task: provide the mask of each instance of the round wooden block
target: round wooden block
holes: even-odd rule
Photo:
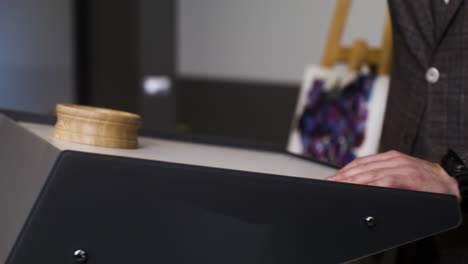
[[[137,130],[141,125],[142,121],[140,116],[135,114],[126,112],[102,108],[78,105],[66,104],[60,104],[56,106],[57,118],[57,122],[54,129],[54,137],[59,139],[77,143],[104,147],[117,148],[138,148]]]

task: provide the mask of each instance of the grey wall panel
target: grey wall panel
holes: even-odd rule
[[[171,130],[174,126],[177,113],[176,114],[177,100],[176,102],[177,87],[173,83],[176,64],[176,15],[177,1],[171,0],[139,0],[140,42],[139,41],[140,54],[139,63],[140,69],[140,112],[145,120],[144,126],[155,129],[166,130]],[[157,86],[150,87],[149,80],[161,80],[161,79],[170,81],[167,87]],[[150,88],[156,89],[160,91],[147,92]],[[146,84],[146,92],[144,89]]]
[[[72,7],[72,0],[2,0],[0,6],[0,107],[19,110],[46,113],[52,110],[56,103],[64,102],[66,103],[73,102],[74,94],[73,80]]]
[[[261,143],[272,144],[285,149],[289,133],[289,129],[294,111],[300,84],[278,84],[271,82],[253,82],[231,81],[211,79],[198,79],[182,78],[177,81],[179,108],[179,122],[188,125],[191,132],[197,134],[222,136],[253,141]]]
[[[86,50],[83,55],[88,59],[84,68],[87,72],[88,79],[80,89],[86,89],[88,94],[86,101],[79,103],[133,112],[138,112],[138,41],[139,32],[138,13],[138,1],[129,0],[121,1],[95,0],[82,0],[87,5],[85,22],[84,45]]]

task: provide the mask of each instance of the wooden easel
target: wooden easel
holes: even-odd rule
[[[344,29],[349,12],[351,0],[338,0],[333,20],[329,32],[324,54],[321,63],[322,67],[328,68],[339,62],[348,62],[348,69],[352,72],[357,72],[363,63],[368,63],[377,67],[377,73],[380,75],[388,75],[390,70],[392,47],[392,35],[391,28],[390,17],[387,13],[382,44],[381,48],[370,48],[365,40],[359,39],[355,40],[351,47],[345,47],[341,46],[341,42]]]
[[[327,40],[327,44],[325,48],[325,52],[322,59],[321,66],[327,68],[331,68],[334,64],[342,62],[348,63],[348,69],[352,72],[358,72],[361,66],[366,63],[376,66],[378,75],[389,75],[390,69],[392,50],[392,34],[390,17],[387,12],[382,43],[380,48],[370,48],[366,41],[361,39],[356,39],[351,47],[345,47],[341,46],[342,37],[351,4],[351,0],[337,0],[337,4]],[[362,264],[359,260],[349,263],[352,264]]]

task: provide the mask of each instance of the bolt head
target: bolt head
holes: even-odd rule
[[[74,255],[73,253],[76,262],[79,263],[84,263],[86,262],[88,258],[87,254],[84,250],[80,249],[76,250],[75,249]]]
[[[368,217],[364,217],[366,218],[364,219],[367,226],[370,227],[375,227],[376,225],[376,218],[373,216],[366,216]]]

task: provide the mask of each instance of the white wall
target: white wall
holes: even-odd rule
[[[0,108],[46,113],[52,110],[57,102],[71,102],[73,97],[72,50],[72,31],[71,0],[0,0]]]
[[[178,47],[178,73],[184,75],[234,79],[244,79],[279,82],[298,82],[302,76],[304,65],[312,63],[319,64],[336,1],[328,0],[179,0]],[[386,0],[354,0],[348,27],[344,37],[344,44],[350,44],[354,38],[362,37],[368,39],[371,45],[380,44],[386,8]]]
[[[331,0],[179,0],[178,43],[178,54],[177,69],[179,74],[205,77],[282,82],[299,82],[305,64],[319,63],[335,3]],[[4,108],[45,113],[51,111],[57,102],[73,102],[73,77],[71,0],[0,0],[0,108]],[[385,0],[355,0],[344,42],[349,45],[355,37],[366,37],[374,46],[380,42],[385,10]]]

